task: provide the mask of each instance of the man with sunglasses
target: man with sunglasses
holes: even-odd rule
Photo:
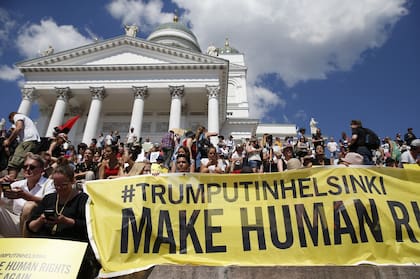
[[[10,189],[6,190],[2,190],[0,204],[0,235],[7,237],[21,237],[24,223],[30,215],[31,211],[41,200],[47,194],[55,192],[55,187],[51,180],[44,177],[43,175],[45,163],[44,159],[39,154],[28,153],[25,157],[23,168],[23,174],[25,179],[14,182],[10,185]]]

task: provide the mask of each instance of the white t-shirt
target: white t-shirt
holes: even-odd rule
[[[400,159],[400,167],[403,167],[403,163],[411,164],[415,164],[416,162],[416,160],[412,155],[410,151],[411,150],[406,150],[408,151],[403,152]]]
[[[26,179],[17,181],[11,184],[11,189],[15,189],[19,188],[32,194],[36,196],[41,198],[50,193],[54,193],[55,191],[55,187],[53,181],[53,180],[45,178],[46,177],[41,176],[40,180],[37,183],[30,191],[28,187]],[[23,207],[26,202],[26,200],[22,199],[16,199],[14,200],[13,201],[13,213],[20,215],[22,212]]]
[[[218,167],[224,172],[225,172],[226,166],[222,159],[218,159],[218,162],[217,167]],[[214,165],[212,165],[208,167],[209,171],[209,173],[214,173],[216,168],[216,166]],[[201,165],[207,165],[209,161],[209,159],[207,158],[202,158],[201,161]]]
[[[332,152],[336,152],[338,150],[338,146],[337,142],[333,141],[334,142],[329,142],[327,143],[327,147],[328,151],[332,153]]]
[[[23,125],[24,127],[25,128],[20,131],[19,136],[20,142],[33,141],[40,141],[40,136],[36,127],[32,120],[26,116],[22,114],[15,114],[13,118],[15,124],[15,126],[18,121],[23,121]]]

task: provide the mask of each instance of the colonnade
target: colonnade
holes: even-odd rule
[[[102,111],[103,101],[107,97],[106,88],[102,87],[89,87],[89,91],[91,95],[91,101],[85,127],[83,134],[82,142],[89,144],[92,138],[95,138],[98,133],[97,129]],[[69,104],[69,99],[74,98],[70,87],[56,87],[55,90],[57,98],[48,123],[48,127],[45,133],[45,137],[53,136],[54,128],[63,124],[65,113]],[[134,127],[134,132],[139,139],[141,134],[144,112],[145,101],[149,95],[148,86],[132,86],[134,98],[130,123],[130,127]],[[168,90],[171,97],[170,113],[169,118],[169,130],[176,128],[181,128],[182,100],[185,95],[185,90],[184,86],[173,86],[169,85]],[[220,87],[207,85],[206,88],[208,100],[208,121],[207,126],[209,131],[219,132],[219,103]],[[35,99],[39,97],[34,87],[27,87],[21,89],[22,95],[22,100],[17,112],[27,115],[29,115],[32,104]],[[40,121],[48,121],[45,114],[52,109],[40,108],[41,114]]]

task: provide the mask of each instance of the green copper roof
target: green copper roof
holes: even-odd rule
[[[222,54],[226,54],[224,55],[231,54],[239,54],[240,52],[236,49],[230,46],[229,43],[228,38],[226,38],[224,47],[220,48],[219,51],[219,55]]]

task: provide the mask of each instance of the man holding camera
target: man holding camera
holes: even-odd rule
[[[25,179],[11,183],[7,181],[3,181],[1,185],[0,216],[0,235],[7,237],[21,237],[24,223],[30,215],[33,208],[37,206],[37,203],[41,201],[43,197],[47,194],[55,192],[55,187],[51,180],[44,177],[43,175],[45,163],[44,159],[39,154],[28,153],[25,157],[23,169],[23,172]]]

